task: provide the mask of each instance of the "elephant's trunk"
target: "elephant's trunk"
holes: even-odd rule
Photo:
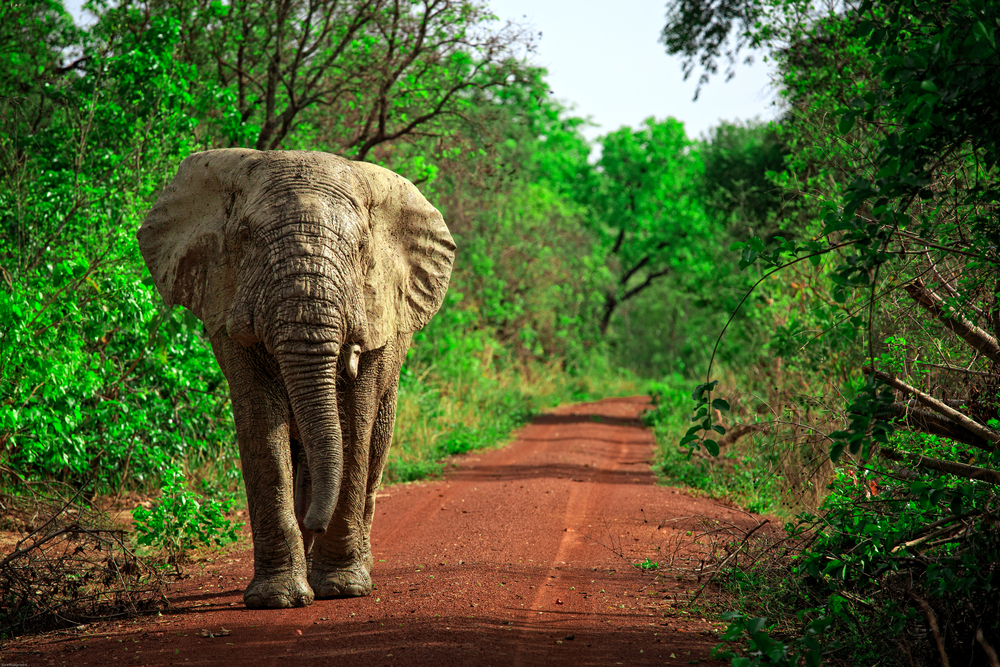
[[[337,506],[343,471],[343,449],[336,388],[338,355],[329,349],[331,344],[312,345],[307,342],[292,346],[282,346],[275,351],[307,459],[312,486],[311,502],[303,521],[303,528],[316,534],[324,533]]]

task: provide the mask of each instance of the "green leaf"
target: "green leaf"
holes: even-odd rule
[[[995,39],[992,30],[986,27],[987,26],[980,21],[975,24],[973,32],[984,38],[989,42],[991,47],[996,48]],[[999,19],[997,23],[1000,23]]]
[[[707,439],[702,442],[703,445],[710,455],[714,457],[719,455],[720,449],[718,444],[715,440]]]
[[[840,120],[838,124],[838,130],[841,135],[847,135],[853,128],[857,115],[853,113],[846,113]]]

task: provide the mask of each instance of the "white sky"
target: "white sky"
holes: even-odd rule
[[[584,132],[591,138],[617,129],[623,125],[636,126],[649,116],[660,118],[671,116],[683,122],[689,136],[695,138],[722,120],[773,119],[777,114],[767,66],[758,59],[752,67],[740,66],[734,79],[726,83],[724,73],[714,78],[702,89],[698,102],[692,101],[699,71],[684,82],[681,67],[682,58],[667,55],[658,39],[665,22],[667,0],[487,0],[497,17],[533,26],[542,33],[537,50],[536,63],[549,69],[548,83],[556,98],[573,105],[578,116],[590,116],[601,127]]]
[[[547,68],[549,85],[555,96],[581,117],[590,117],[599,127],[585,129],[584,134],[591,139],[625,125],[637,126],[647,117],[665,118],[671,116],[683,122],[689,136],[696,139],[721,120],[772,119],[777,113],[767,65],[758,60],[752,67],[740,66],[734,79],[726,83],[724,75],[714,77],[702,90],[698,102],[693,101],[697,72],[687,81],[683,80],[680,57],[668,56],[658,38],[665,22],[666,0],[486,0],[500,20],[512,20],[542,32],[535,57],[536,64]],[[64,0],[68,10],[80,22],[82,0]]]

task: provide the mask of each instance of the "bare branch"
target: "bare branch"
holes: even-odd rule
[[[1000,363],[1000,346],[992,335],[967,320],[952,308],[944,304],[944,300],[932,291],[925,287],[919,278],[903,286],[904,290],[921,306],[937,318],[946,326],[979,352],[996,363]]]
[[[967,375],[972,375],[982,377],[996,377],[996,373],[991,373],[971,370],[966,368],[944,364],[939,364],[928,362],[918,362],[916,364],[920,366],[932,367],[955,372]]]
[[[659,271],[650,273],[644,282],[628,291],[622,296],[621,301],[622,302],[629,300],[651,285],[655,279],[661,277],[670,273],[671,269],[669,267]]]
[[[769,422],[759,422],[755,423],[746,423],[737,425],[728,429],[724,437],[719,440],[718,444],[720,448],[733,444],[743,437],[761,430],[769,430],[773,425]]]
[[[901,403],[894,403],[886,409],[887,414],[902,420],[902,425],[908,429],[944,437],[988,451],[993,451],[994,447],[985,439],[965,429],[959,424],[948,418],[931,411],[911,407]]]
[[[905,453],[882,446],[879,450],[879,455],[890,460],[908,463],[917,467],[949,474],[966,479],[982,481],[1000,487],[1000,472],[994,470],[966,464],[929,457],[922,455]]]
[[[938,413],[961,425],[965,429],[982,438],[994,447],[1000,440],[1000,434],[978,423],[942,402],[900,380],[893,375],[865,366],[864,373],[870,374],[897,389],[913,396],[921,403]]]

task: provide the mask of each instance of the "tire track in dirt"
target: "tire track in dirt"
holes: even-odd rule
[[[700,516],[752,526],[755,521],[745,513],[656,484],[648,466],[653,456],[653,435],[637,420],[648,400],[635,396],[564,407],[540,417],[520,431],[515,442],[502,449],[459,457],[441,480],[390,487],[380,492],[372,536],[375,592],[368,598],[348,600],[321,600],[304,609],[252,611],[242,607],[242,589],[252,576],[252,554],[244,547],[191,568],[193,575],[170,587],[170,608],[158,617],[92,625],[80,632],[19,640],[2,648],[3,662],[87,665],[147,665],[276,664],[293,660],[306,664],[395,665],[563,665],[724,664],[708,657],[716,642],[706,621],[669,614],[671,595],[693,589],[695,582],[659,580],[631,564],[666,556],[657,546],[683,553]]]

